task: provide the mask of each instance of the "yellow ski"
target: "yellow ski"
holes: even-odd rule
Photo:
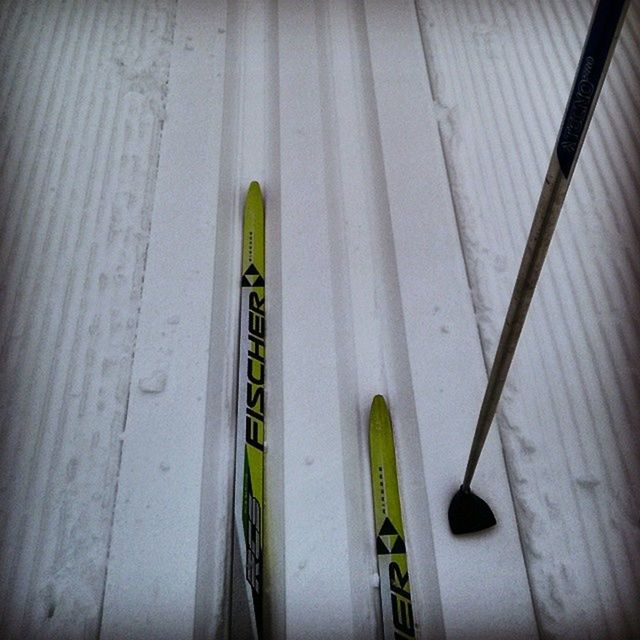
[[[395,451],[391,420],[385,400],[382,395],[376,395],[372,402],[369,427],[370,447],[370,457],[376,538],[376,542],[384,636],[384,640],[399,640],[415,637],[415,632],[407,558],[397,475]]]
[[[262,638],[263,548],[264,493],[265,384],[266,364],[265,279],[265,237],[264,204],[259,184],[253,181],[249,186],[245,203],[243,221],[242,273],[241,288],[236,449],[236,482],[235,518],[240,540],[240,551],[250,608],[251,624],[255,638]]]

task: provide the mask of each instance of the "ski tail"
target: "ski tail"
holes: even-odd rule
[[[378,567],[380,582],[380,590],[384,636],[384,640],[395,640],[415,637],[415,632],[408,564],[396,465],[396,459],[391,419],[384,397],[376,394],[372,402],[369,427],[372,486]]]
[[[251,624],[255,638],[262,638],[263,581],[264,475],[266,341],[265,302],[265,237],[264,204],[259,184],[251,182],[246,197],[243,218],[242,272],[241,285],[237,415],[236,430],[235,522],[240,542],[240,555],[250,608]]]

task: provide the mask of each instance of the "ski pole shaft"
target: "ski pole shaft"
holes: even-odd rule
[[[469,489],[481,452],[494,417],[532,297],[569,185],[606,73],[630,0],[600,0],[594,12],[556,143],[549,165],[536,210],[507,313],[482,404],[470,452],[462,488]]]

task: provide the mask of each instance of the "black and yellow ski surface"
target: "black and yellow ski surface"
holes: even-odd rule
[[[397,473],[395,451],[391,419],[384,397],[376,394],[372,402],[369,425],[370,453],[376,544],[384,635],[384,640],[401,640],[415,637],[415,632],[407,556]]]
[[[265,215],[263,199],[259,183],[251,182],[246,196],[243,219],[242,273],[241,288],[236,449],[235,510],[236,527],[240,538],[240,553],[250,608],[251,625],[255,639],[262,637],[264,485],[266,338],[265,305]]]

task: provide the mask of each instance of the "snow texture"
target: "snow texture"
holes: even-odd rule
[[[633,0],[521,339],[498,415],[473,484],[497,511],[499,526],[488,534],[457,540],[447,531],[446,506],[462,475],[472,431],[530,222],[594,2],[488,0],[225,1],[221,0],[6,1],[0,4],[0,632],[2,638],[236,638],[243,626],[230,621],[232,581],[232,498],[241,223],[243,197],[250,180],[260,180],[267,205],[268,428],[266,549],[268,630],[273,638],[381,637],[367,448],[367,414],[373,394],[385,393],[393,416],[418,638],[634,638],[640,636],[640,381],[639,377],[640,247],[640,2]]]
[[[0,288],[0,457],[0,637],[96,637],[99,631],[121,446],[131,384],[131,372],[154,197],[175,14],[173,2],[4,2],[0,4]]]

